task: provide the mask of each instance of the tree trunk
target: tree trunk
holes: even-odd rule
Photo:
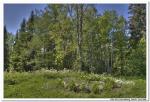
[[[76,5],[77,21],[77,61],[79,65],[79,69],[81,69],[83,61],[82,63],[82,50],[81,46],[82,42],[82,36],[83,32],[82,28],[83,20],[83,5]]]

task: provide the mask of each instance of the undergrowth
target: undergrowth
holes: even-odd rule
[[[58,71],[56,70],[38,70],[40,71],[30,72],[5,72],[4,75],[4,97],[7,98],[145,98],[146,96],[146,81],[143,79],[136,78],[132,79],[112,77],[111,75],[100,74],[92,74],[94,73],[89,74],[84,72],[79,72],[67,70]]]

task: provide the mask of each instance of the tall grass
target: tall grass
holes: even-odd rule
[[[113,76],[108,75],[100,74],[102,75],[94,74],[90,74],[82,72],[79,72],[67,70],[58,71],[56,70],[38,70],[40,71],[30,72],[21,72],[23,73],[17,72],[5,72],[4,75],[4,97],[7,98],[145,98],[146,96],[146,82],[144,79],[134,78],[134,80],[129,79],[112,77]]]

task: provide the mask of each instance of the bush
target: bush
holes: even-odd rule
[[[97,81],[101,80],[101,77],[97,74],[92,74],[94,73],[90,74],[87,78],[87,80],[92,81]]]
[[[108,77],[105,81],[105,84],[104,89],[107,90],[111,90],[115,84],[115,81],[113,79],[109,78]]]
[[[101,98],[99,97],[108,98],[127,98],[131,97],[138,98],[145,98],[146,96],[146,81],[142,79],[138,78],[131,79],[129,80],[121,78],[117,79],[111,76],[88,74],[79,72],[77,73],[73,71],[65,71],[65,73],[62,73],[62,71],[51,70],[47,70],[43,69],[38,71],[32,72],[25,72],[19,73],[21,72],[4,72],[4,97],[7,98],[58,98],[85,98],[89,98],[87,97],[94,98]],[[89,81],[87,80],[88,76],[95,76],[99,78],[101,79],[97,81]],[[118,89],[113,89],[113,88],[117,88]]]
[[[68,87],[69,85],[69,90],[74,90],[75,84],[74,80],[73,82],[72,80],[70,83],[69,81]]]
[[[80,87],[81,86],[73,81],[71,81],[68,86],[70,91],[79,92],[81,91]]]
[[[123,83],[121,80],[116,80],[113,86],[113,88],[121,88],[121,87]]]
[[[94,83],[92,87],[92,89],[93,93],[98,94],[100,94],[103,90],[103,86],[97,83]]]
[[[91,89],[89,85],[84,83],[83,82],[80,86],[81,91],[85,92],[86,93],[90,93],[91,91]]]

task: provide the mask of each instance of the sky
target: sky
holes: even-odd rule
[[[23,18],[29,19],[28,18],[30,15],[31,11],[36,9],[41,10],[43,10],[46,6],[46,4],[5,4],[4,7],[4,24],[6,25],[8,32],[10,32],[14,34],[16,33],[17,29],[19,29],[20,23],[22,22]],[[128,21],[128,4],[96,4],[95,7],[97,8],[98,12],[102,14],[105,10],[116,10],[118,14],[124,16]]]

